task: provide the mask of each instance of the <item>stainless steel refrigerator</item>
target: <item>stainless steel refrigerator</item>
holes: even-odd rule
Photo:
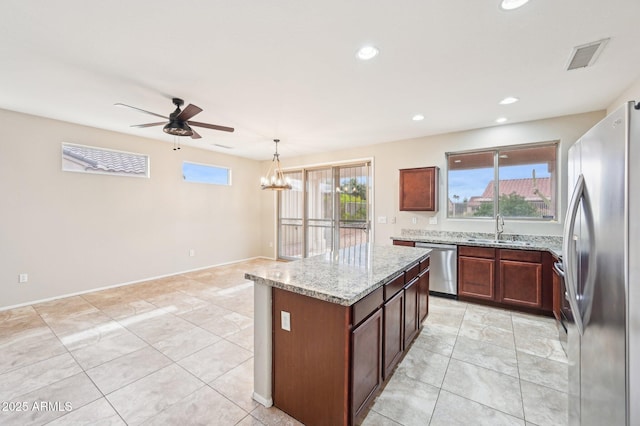
[[[567,294],[573,318],[568,328],[569,393],[569,425],[640,425],[640,135],[640,113],[635,102],[629,102],[609,115],[584,135],[569,149],[568,170],[570,200],[564,227],[563,256]]]

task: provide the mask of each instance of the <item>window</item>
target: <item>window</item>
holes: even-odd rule
[[[62,169],[65,171],[112,175],[119,176],[149,177],[149,157],[146,155],[80,145],[66,143],[62,143]]]
[[[368,242],[370,223],[369,213],[371,203],[370,176],[371,170],[370,163],[337,165],[285,172],[285,176],[289,178],[292,184],[292,190],[278,192],[278,257],[285,259],[303,258],[341,249],[348,251]]]
[[[222,185],[231,185],[231,170],[227,168],[216,166],[189,162],[185,161],[182,168],[183,175],[183,179],[188,182],[203,183]]]
[[[504,217],[528,219],[555,220],[557,212],[557,164],[556,157],[558,142],[508,147],[481,151],[460,153],[447,153],[448,175],[448,218],[494,218],[496,210]]]

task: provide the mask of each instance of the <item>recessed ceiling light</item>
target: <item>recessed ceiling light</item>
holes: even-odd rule
[[[530,0],[502,0],[500,7],[504,10],[511,10],[516,9],[522,6],[528,2]]]
[[[376,47],[368,45],[359,49],[356,55],[358,59],[365,60],[369,60],[373,58],[378,55],[379,51]]]
[[[510,97],[506,97],[499,102],[500,105],[507,105],[512,104],[520,100],[519,99],[519,98],[508,96]]]
[[[503,117],[500,117],[495,120],[496,123],[503,123],[507,121],[507,118]]]
[[[421,114],[417,114],[412,117],[413,122],[414,121],[420,121],[424,120],[425,116]]]

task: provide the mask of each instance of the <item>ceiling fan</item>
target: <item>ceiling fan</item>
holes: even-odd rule
[[[187,105],[182,111],[180,107],[185,103],[181,98],[173,98],[172,101],[176,108],[168,117],[152,112],[128,105],[120,103],[114,104],[117,106],[125,107],[137,110],[142,112],[148,114],[163,118],[170,121],[133,125],[131,127],[141,128],[164,125],[163,132],[177,136],[189,136],[193,139],[197,139],[202,137],[190,126],[194,126],[229,132],[234,132],[234,128],[212,124],[193,121],[190,121],[191,118],[202,111],[202,109],[192,104]]]

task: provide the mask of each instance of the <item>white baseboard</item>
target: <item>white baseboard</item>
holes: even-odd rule
[[[246,261],[257,259],[261,259],[274,260],[264,256],[257,256],[249,258],[221,263],[218,264],[200,267],[188,270],[178,271],[173,273],[149,277],[137,280],[89,289],[78,292],[64,294],[48,298],[35,300],[10,306],[0,306],[0,312],[7,310],[28,306],[35,304],[47,302],[64,298],[76,296],[99,291],[130,285],[171,276],[178,275],[221,266],[229,265]]]
[[[252,397],[255,401],[268,408],[269,407],[273,406],[273,402],[272,398],[266,398],[260,395],[255,392],[253,392]]]

